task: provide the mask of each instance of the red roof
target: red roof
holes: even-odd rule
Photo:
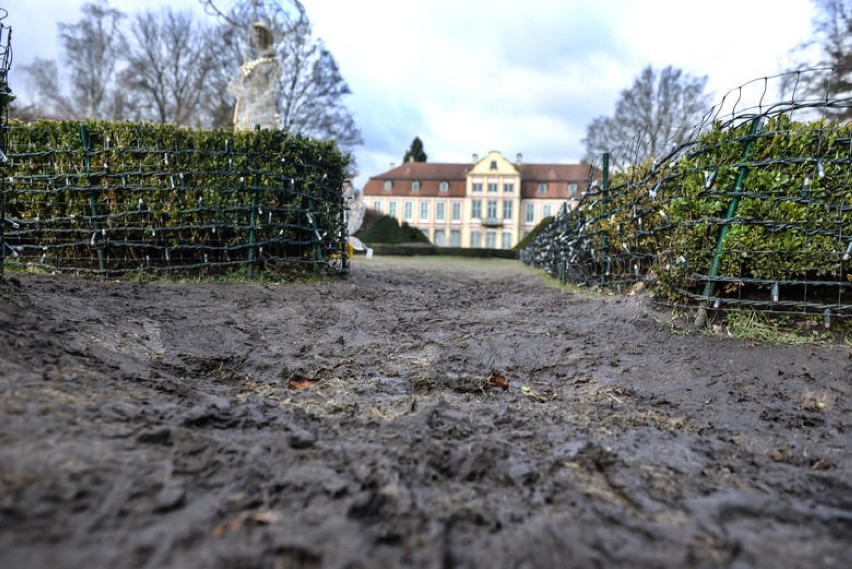
[[[364,188],[364,195],[420,196],[429,197],[445,196],[452,197],[464,197],[466,190],[466,177],[473,164],[413,162],[407,162],[379,175],[370,178]],[[593,173],[589,164],[525,164],[516,165],[521,178],[521,198],[535,198],[566,199],[580,196],[587,191],[591,177],[600,177],[598,172]],[[547,182],[547,193],[538,193],[540,182]],[[569,184],[577,184],[577,195],[569,195]],[[440,182],[448,182],[448,192],[440,192]],[[420,182],[419,191],[412,191],[412,182]],[[386,180],[392,182],[390,191],[385,189]]]
[[[384,173],[369,179],[364,189],[364,195],[381,195],[404,196],[414,195],[429,197],[445,196],[450,197],[464,197],[466,190],[466,176],[472,164],[431,163],[425,162],[407,162]],[[440,192],[440,182],[448,182],[448,192]],[[419,191],[412,191],[412,183],[419,180],[420,184]],[[393,183],[390,191],[385,191],[385,183],[388,179]]]

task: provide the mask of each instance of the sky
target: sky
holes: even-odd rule
[[[326,42],[353,93],[345,98],[365,141],[355,153],[359,171],[355,188],[399,163],[415,136],[421,137],[429,162],[466,162],[495,149],[511,160],[520,152],[528,163],[574,163],[583,158],[586,128],[597,116],[612,116],[621,91],[629,87],[648,64],[658,70],[671,65],[695,77],[708,76],[707,91],[714,103],[729,91],[755,79],[775,75],[786,68],[790,49],[811,36],[813,11],[810,0],[716,0],[710,3],[679,0],[443,0],[302,0],[316,36]],[[13,64],[9,74],[10,87],[23,101],[28,99],[25,77],[18,69],[38,58],[57,58],[57,24],[78,22],[82,0],[5,0],[0,6],[10,12],[3,24],[12,27]],[[131,14],[165,5],[202,11],[199,0],[110,0],[110,5]]]

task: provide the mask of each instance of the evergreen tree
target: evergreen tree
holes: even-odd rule
[[[427,162],[427,155],[424,150],[422,141],[419,137],[415,137],[412,142],[411,146],[404,156],[403,163],[410,162]]]

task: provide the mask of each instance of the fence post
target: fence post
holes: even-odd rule
[[[609,208],[611,203],[611,199],[609,189],[609,172],[610,152],[603,152],[602,175],[602,186],[603,198],[605,206],[605,213],[609,215]],[[609,250],[610,246],[608,236],[604,233],[603,238],[604,272],[601,276],[601,285],[606,286],[608,279],[608,275],[611,269],[611,260]]]
[[[707,281],[704,288],[702,304],[696,316],[695,327],[703,327],[707,320],[707,310],[709,306],[709,298],[714,293],[715,287],[713,280],[718,274],[721,264],[721,258],[726,238],[731,226],[731,221],[736,214],[743,188],[744,181],[749,168],[745,163],[750,156],[756,133],[760,127],[761,117],[756,117],[752,121],[749,133],[749,137],[742,155],[742,164],[739,169],[733,192],[733,197],[730,203],[719,235]]]
[[[100,231],[100,225],[97,219],[97,205],[95,192],[90,173],[90,144],[86,123],[80,122],[80,136],[82,145],[84,152],[84,166],[87,183],[89,187],[89,203],[94,233],[91,241],[92,247],[96,249],[98,258],[99,270],[103,276],[105,269],[103,250],[98,244],[98,238]]]
[[[4,272],[5,258],[6,254],[5,227],[6,222],[5,217],[5,199],[7,179],[5,169],[5,162],[0,165],[0,193],[0,279],[2,279]],[[0,151],[5,157],[5,141],[6,127],[5,122],[0,125],[1,130],[0,135]],[[5,119],[5,111],[2,118],[0,116],[0,120]]]
[[[259,174],[258,172],[259,166],[257,162],[257,135],[255,135],[253,144],[254,154],[252,162],[254,169],[254,173],[252,179],[250,207],[249,226],[249,243],[248,258],[247,277],[250,281],[253,279],[255,252],[255,242],[256,238],[255,231],[257,204],[257,194],[259,182]],[[254,129],[256,133],[260,131],[260,125],[256,124]]]
[[[0,279],[2,279],[4,272],[6,252],[7,247],[5,239],[5,226],[7,222],[5,216],[5,197],[7,185],[6,167],[7,163],[6,152],[7,148],[7,112],[5,108],[0,108],[0,194]],[[0,83],[4,83],[1,78]]]

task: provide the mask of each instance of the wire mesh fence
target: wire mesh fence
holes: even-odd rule
[[[11,67],[12,60],[11,39],[11,28],[4,23],[9,13],[4,9],[0,7],[0,277],[4,270],[4,261],[7,253],[14,251],[5,243],[5,231],[7,223],[4,211],[4,198],[7,181],[6,172],[8,164],[6,152],[7,148],[6,137],[8,118],[8,106],[11,101],[11,91],[8,85],[8,73]]]
[[[641,162],[627,147],[612,161],[624,167],[610,169],[610,156],[602,156],[600,165],[606,173],[576,210],[563,210],[521,255],[523,262],[541,267],[565,281],[623,291],[637,282],[653,282],[672,303],[699,309],[699,316],[708,309],[758,308],[775,312],[820,313],[827,320],[852,317],[852,126],[848,120],[852,109],[852,93],[833,93],[834,78],[851,70],[817,69],[759,79],[728,93],[696,126],[689,137],[657,161]]]
[[[238,132],[198,131],[160,125],[125,123],[41,121],[29,124],[12,123],[5,128],[9,164],[3,196],[7,222],[4,245],[15,258],[6,258],[7,265],[61,272],[109,276],[132,273],[212,275],[243,272],[250,278],[260,270],[290,271],[294,269],[338,273],[348,270],[347,231],[343,190],[346,160],[331,143],[323,143],[277,131]]]

